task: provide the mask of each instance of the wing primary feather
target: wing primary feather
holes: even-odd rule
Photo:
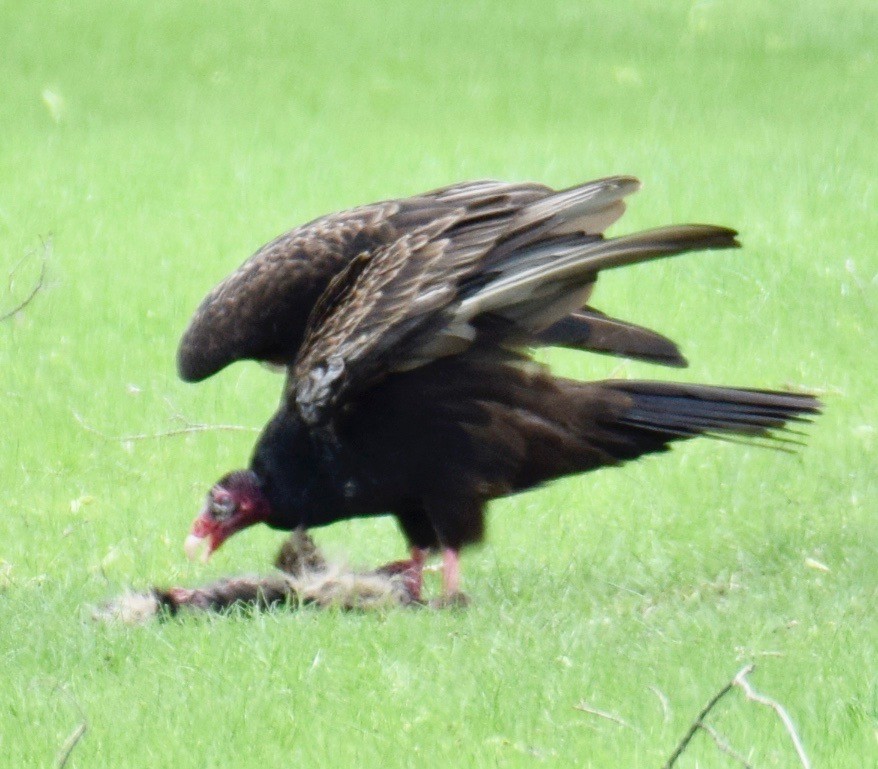
[[[466,319],[487,311],[500,311],[504,307],[526,302],[538,291],[538,300],[554,292],[560,293],[593,281],[600,271],[621,266],[678,254],[693,250],[734,248],[739,246],[735,230],[708,225],[679,225],[656,229],[612,239],[569,244],[560,249],[556,243],[534,246],[535,253],[528,254],[536,263],[500,276],[482,287],[462,302],[457,317]]]
[[[655,331],[611,317],[591,308],[584,308],[561,319],[537,335],[536,342],[541,345],[552,346],[561,346],[595,352],[612,354],[674,367],[686,367],[688,362],[673,341]]]

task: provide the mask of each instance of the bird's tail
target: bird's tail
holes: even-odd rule
[[[702,435],[789,450],[803,439],[799,430],[821,412],[821,401],[808,394],[681,383],[629,380],[579,381],[551,376],[549,371],[513,354],[495,350],[487,355],[475,351],[437,361],[396,377],[380,390],[382,401],[369,405],[368,414],[398,413],[406,429],[417,424],[414,435],[430,444],[428,456],[437,457],[461,475],[502,493],[524,490],[553,479],[635,459],[646,454],[664,451],[674,442]]]
[[[644,454],[666,450],[671,442],[703,435],[710,437],[739,439],[779,448],[802,442],[790,424],[808,422],[821,411],[820,400],[810,395],[774,391],[648,381],[610,380],[580,387],[584,428],[591,432],[596,446],[618,461],[633,459]],[[602,401],[601,408],[594,409],[595,398]]]

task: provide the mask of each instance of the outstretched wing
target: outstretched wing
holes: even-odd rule
[[[179,375],[188,382],[205,379],[236,360],[254,359],[288,366],[294,361],[314,305],[336,275],[358,254],[373,251],[396,241],[400,236],[460,208],[482,215],[517,211],[528,203],[552,195],[551,189],[539,184],[511,184],[492,181],[478,181],[445,187],[410,198],[381,202],[325,216],[285,233],[259,250],[208,294],[193,316],[181,340],[177,357]]]
[[[639,187],[635,179],[617,176],[553,194],[513,212],[505,210],[474,215],[472,209],[459,208],[380,249],[357,258],[333,281],[312,315],[299,355],[291,371],[287,396],[310,425],[330,422],[354,397],[391,373],[408,370],[479,344],[515,347],[548,342],[588,346],[589,332],[598,348],[628,347],[635,353],[674,362],[681,357],[671,342],[639,327],[616,322],[588,308],[567,319],[568,314],[584,306],[600,270],[692,250],[736,246],[734,231],[705,225],[682,225],[605,240],[598,229],[617,218],[623,210],[622,198]],[[614,323],[624,331],[616,342],[605,332]]]
[[[669,229],[651,240],[665,243],[653,254],[650,243],[604,241],[601,232],[624,213],[624,197],[640,187],[635,178],[614,176],[557,192],[543,185],[478,181],[449,186],[409,198],[377,203],[322,217],[289,232],[263,247],[210,293],[200,305],[183,336],[178,351],[178,371],[185,381],[200,381],[239,359],[253,359],[287,366],[313,383],[301,385],[297,400],[306,408],[318,379],[326,392],[330,382],[321,371],[338,370],[339,361],[347,361],[345,377],[329,379],[360,384],[343,388],[349,393],[368,385],[375,373],[414,366],[462,348],[474,340],[511,345],[562,345],[630,356],[670,365],[686,365],[673,342],[638,326],[609,318],[584,306],[600,268],[706,246],[703,232],[685,234],[676,244]],[[375,340],[353,355],[351,346],[340,349],[342,333]],[[328,398],[314,394],[315,408],[338,402],[340,392]],[[398,328],[382,337],[388,319],[399,315]],[[374,285],[382,286],[380,301],[374,302],[368,293]],[[602,250],[610,242],[622,249],[612,258]],[[579,259],[590,246],[594,248],[587,267]],[[348,315],[364,324],[357,334]],[[399,287],[418,288],[413,294]]]

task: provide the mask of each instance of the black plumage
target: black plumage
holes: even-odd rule
[[[819,402],[807,395],[695,385],[630,381],[580,382],[557,378],[527,357],[529,346],[559,345],[678,366],[686,364],[676,344],[657,333],[607,316],[587,304],[600,271],[692,250],[737,247],[734,230],[707,225],[679,225],[613,238],[601,233],[624,212],[623,198],[640,186],[634,178],[612,177],[557,192],[537,184],[469,183],[327,216],[285,234],[259,251],[204,299],[183,337],[178,354],[179,373],[186,380],[204,379],[237,359],[250,358],[285,365],[289,373],[280,406],[258,441],[249,469],[229,474],[214,486],[187,542],[190,550],[206,538],[210,552],[233,532],[259,521],[283,529],[314,527],[346,518],[394,513],[412,548],[412,565],[418,573],[428,550],[443,551],[447,596],[458,591],[457,552],[481,538],[485,503],[561,476],[616,464],[668,448],[669,442],[705,434],[772,438],[775,430],[819,412]]]

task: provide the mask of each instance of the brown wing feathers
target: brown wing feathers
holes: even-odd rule
[[[178,351],[177,359],[179,375],[186,381],[198,381],[210,376],[236,360],[252,359],[285,364],[292,361],[298,349],[311,311],[333,277],[358,253],[371,249],[395,235],[389,220],[399,208],[395,202],[370,206],[322,218],[285,234],[265,245],[207,295],[197,310],[183,336]]]
[[[413,233],[408,233],[389,245],[357,258],[332,283],[314,313],[292,372],[290,393],[305,420],[312,424],[322,420],[324,411],[350,390],[360,391],[394,368],[411,349],[407,337],[418,328],[424,329],[434,314],[443,310],[453,296],[454,260],[445,252],[450,240],[439,237],[460,218],[452,215],[435,220]],[[445,264],[442,270],[435,269],[440,259]]]
[[[589,351],[623,356],[675,367],[685,367],[687,362],[673,341],[654,331],[610,317],[590,307],[585,307],[564,317],[536,336],[536,342],[543,346],[560,346]]]
[[[178,353],[178,372],[188,382],[203,379],[237,359],[249,358],[290,365],[295,360],[314,307],[331,282],[359,253],[384,254],[392,243],[448,215],[456,220],[444,235],[449,241],[444,250],[454,266],[450,273],[460,280],[460,297],[478,293],[482,286],[530,268],[539,268],[579,245],[603,241],[600,232],[624,212],[623,197],[637,189],[640,183],[629,177],[614,177],[557,192],[538,184],[508,184],[490,181],[474,182],[443,188],[411,198],[375,204],[323,217],[288,233],[263,247],[205,298],[183,336]],[[602,351],[626,354],[633,346],[641,357],[665,363],[668,358],[664,352],[650,358],[651,332],[645,332],[637,342],[638,331],[632,326],[621,349]],[[460,323],[445,335],[457,338],[468,333]],[[458,268],[461,263],[473,267],[464,276]],[[577,332],[580,347],[589,338]],[[580,295],[585,302],[589,290],[587,284]],[[597,339],[598,320],[590,337]],[[542,341],[535,337],[529,343],[538,344]]]
[[[585,304],[600,270],[700,248],[736,246],[734,230],[702,225],[671,227],[608,240],[589,232],[570,232],[572,221],[585,228],[591,220],[603,223],[621,212],[622,197],[637,187],[635,181],[624,177],[596,182],[546,197],[516,210],[504,196],[493,195],[481,205],[458,208],[364,257],[363,269],[344,271],[329,294],[331,301],[320,301],[319,322],[311,324],[293,368],[291,398],[307,422],[314,424],[328,419],[345,394],[350,398],[389,374],[413,368],[445,355],[457,354],[480,341],[480,329],[491,326],[490,344],[539,344],[539,334]],[[625,331],[621,353],[632,348],[646,358],[662,338],[631,325]],[[593,335],[599,336],[609,324],[594,315]],[[665,345],[657,359],[680,361]],[[606,351],[615,338],[605,332],[598,341]],[[587,347],[589,338],[580,334],[576,342]],[[325,318],[322,307],[332,308]]]

